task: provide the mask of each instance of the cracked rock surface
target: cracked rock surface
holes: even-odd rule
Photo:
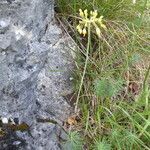
[[[72,92],[70,79],[73,66],[72,58],[68,47],[70,40],[62,31],[56,23],[54,19],[54,4],[53,0],[0,0],[0,117],[13,118],[19,124],[25,123],[29,126],[29,130],[24,132],[17,130],[14,132],[8,131],[7,136],[0,136],[0,149],[5,150],[21,149],[24,150],[57,150],[62,149],[56,134],[59,129],[56,123],[45,122],[38,122],[37,119],[50,119],[54,120],[60,124],[66,119],[71,111],[71,109],[63,97],[64,93],[70,94]]]

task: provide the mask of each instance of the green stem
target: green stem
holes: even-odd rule
[[[150,64],[149,67],[146,73],[143,85],[143,91],[145,99],[145,109],[147,109],[148,111],[149,107],[149,99],[148,101],[149,97],[149,86],[148,88],[147,83],[149,78],[150,72]]]
[[[146,88],[146,84],[150,74],[150,64],[146,73],[145,78],[143,84],[143,90],[147,89]]]
[[[91,32],[90,29],[90,25],[89,23],[88,30],[88,42],[86,52],[86,58],[84,68],[83,75],[82,76],[80,85],[78,93],[76,102],[75,107],[75,113],[77,113],[77,111],[79,100],[80,95],[83,84],[84,79],[86,72],[88,62],[89,58],[90,44],[91,39],[90,35],[91,37],[90,32]]]

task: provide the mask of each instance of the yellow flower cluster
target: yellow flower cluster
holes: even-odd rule
[[[97,18],[98,14],[97,10],[91,11],[89,16],[87,9],[83,11],[80,9],[79,8],[79,13],[80,19],[79,23],[76,28],[78,32],[84,36],[87,34],[87,29],[90,25],[91,28],[93,26],[95,29],[96,33],[98,36],[99,38],[101,34],[101,32],[100,28],[102,28],[106,29],[106,27],[102,22],[103,16],[98,17]]]

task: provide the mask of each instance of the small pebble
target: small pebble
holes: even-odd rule
[[[13,145],[18,145],[22,143],[19,141],[15,141],[14,140]]]
[[[2,117],[1,119],[3,124],[8,124],[8,119],[6,117]]]
[[[69,80],[71,81],[75,78],[72,77],[70,77]]]

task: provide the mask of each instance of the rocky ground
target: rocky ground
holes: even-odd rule
[[[62,31],[54,19],[54,4],[53,0],[1,0],[0,3],[0,114],[1,120],[6,117],[9,123],[1,121],[0,126],[0,150],[7,150],[19,149],[28,150],[57,150],[61,149],[58,134],[61,130],[57,123],[61,125],[72,110],[65,100],[65,95],[69,94],[72,92],[70,79],[73,66],[72,58],[68,47],[70,43],[69,39]]]

